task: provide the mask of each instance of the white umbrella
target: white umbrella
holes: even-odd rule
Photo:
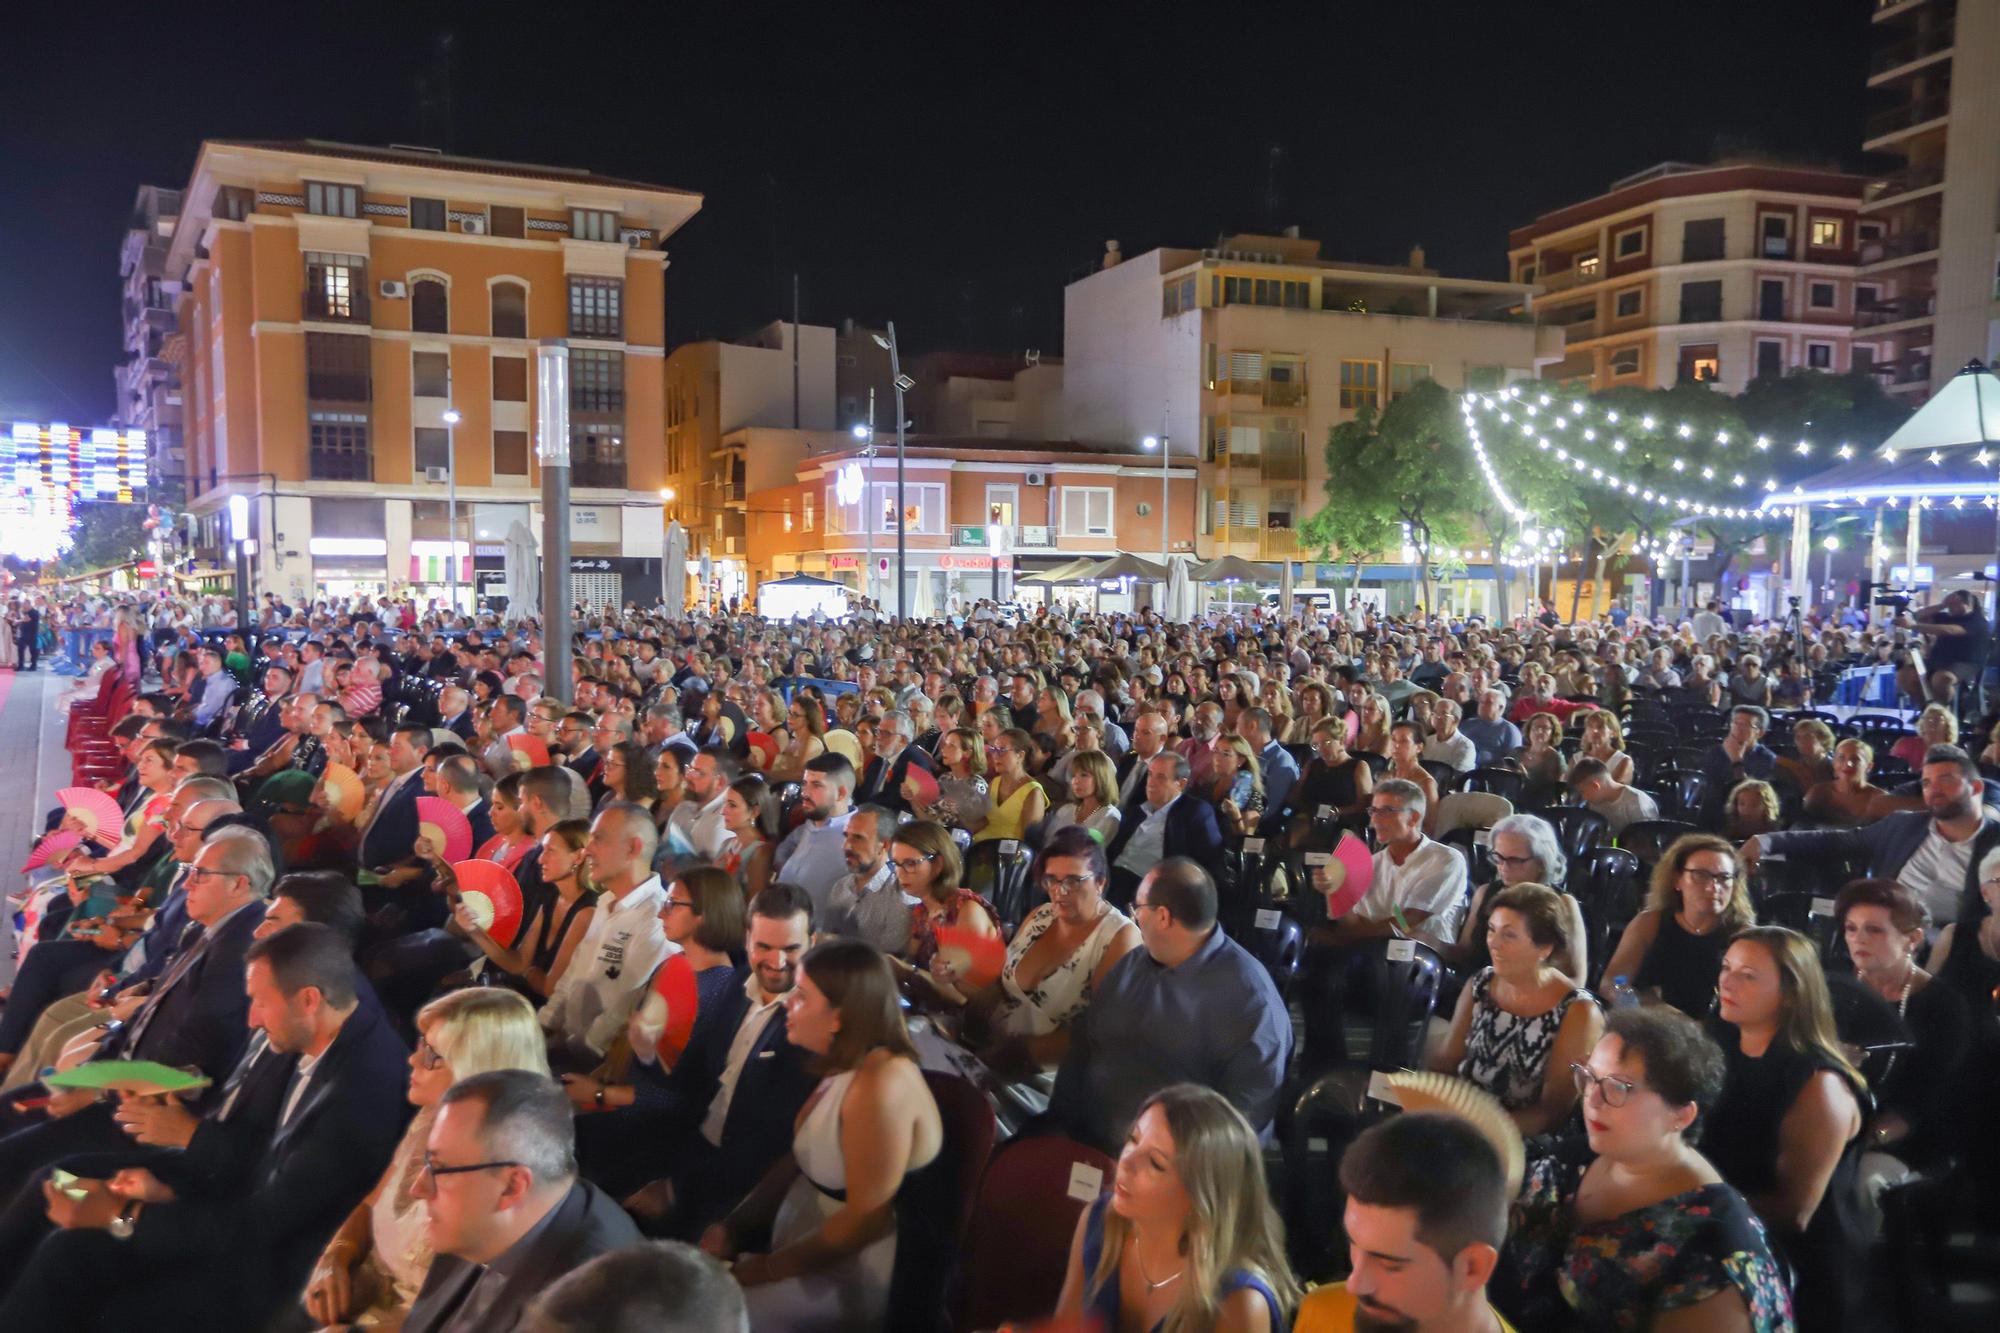
[[[684,614],[686,598],[686,558],[687,548],[685,531],[678,519],[668,524],[663,565],[663,596],[669,617],[677,618]]]
[[[539,616],[539,601],[541,560],[533,534],[525,522],[516,519],[508,529],[504,546],[504,563],[505,579],[509,601],[506,616],[507,622],[512,623]]]
[[[911,617],[918,620],[929,620],[936,616],[933,578],[929,570],[918,570],[911,609]]]
[[[1194,592],[1192,583],[1189,577],[1189,560],[1185,557],[1171,558],[1165,602],[1165,615],[1170,622],[1184,624],[1192,621],[1195,617]]]
[[[1279,593],[1281,616],[1288,620],[1292,615],[1294,602],[1293,576],[1293,563],[1289,558],[1282,562]]]

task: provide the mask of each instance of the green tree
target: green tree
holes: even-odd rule
[[[70,549],[48,567],[62,575],[72,575],[123,564],[143,557],[149,536],[142,526],[147,510],[144,504],[108,502],[80,502],[74,508],[75,521]]]

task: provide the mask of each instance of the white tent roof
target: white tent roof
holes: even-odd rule
[[[2000,453],[2000,380],[1984,364],[1972,361],[1873,451],[1840,464],[1792,486],[1766,495],[1759,508],[1768,511],[1798,504],[1880,503],[1891,500],[1992,503],[2000,467],[1994,456]]]
[[[1884,442],[1882,447],[1898,453],[2000,442],[2000,380],[1982,363],[1975,361],[1963,368]]]

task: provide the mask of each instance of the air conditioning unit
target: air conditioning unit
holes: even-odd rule
[[[384,279],[378,282],[378,296],[383,299],[405,299],[407,295],[407,286],[404,281]]]
[[[486,227],[485,218],[469,217],[461,220],[461,233],[479,235],[485,233]]]
[[[1027,471],[1024,477],[1025,484],[1031,487],[1038,487],[1047,485],[1047,474],[1037,471]]]
[[[647,232],[637,229],[628,229],[620,231],[620,239],[627,248],[638,250],[644,248],[647,238]]]
[[[433,484],[442,484],[447,482],[449,478],[449,470],[444,467],[426,467],[425,472],[426,481]]]

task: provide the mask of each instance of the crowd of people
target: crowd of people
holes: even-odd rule
[[[550,681],[539,626],[360,598],[293,608],[268,595],[247,627],[217,602],[32,599],[46,662],[79,678],[62,697],[77,765],[22,888],[15,976],[0,1018],[0,1328],[232,1328],[925,1330],[1011,1323],[1124,1330],[1802,1330],[1885,1327],[1913,1278],[1919,1214],[1993,1228],[2000,1098],[2000,732],[1977,713],[1973,658],[1934,651],[1902,714],[1824,708],[1842,669],[1944,641],[1962,606],[1883,629],[1832,625],[1796,639],[1723,621],[1580,623],[1259,611],[1170,625],[1154,615],[979,607],[944,619],[769,622],[737,611],[577,610],[569,679]],[[1476,1108],[1402,1110],[1379,1079],[1407,1066],[1451,1076]],[[1011,1195],[1039,1224],[994,1231]],[[120,816],[97,815],[75,787],[97,786]]]

